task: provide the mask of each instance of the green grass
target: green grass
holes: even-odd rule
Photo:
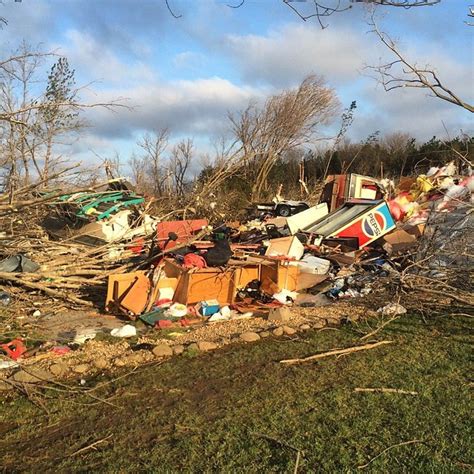
[[[158,366],[147,367],[92,393],[111,402],[111,406],[82,395],[67,399],[54,392],[45,393],[52,399],[42,401],[44,408],[39,408],[23,397],[5,399],[1,407],[3,418],[0,452],[1,465],[7,471],[193,472],[293,472],[298,449],[302,453],[298,472],[359,472],[358,466],[366,463],[390,446],[412,440],[424,442],[394,447],[370,463],[366,472],[430,472],[443,473],[472,471],[472,407],[469,382],[471,347],[470,320],[444,316],[424,325],[417,317],[408,316],[387,326],[376,338],[394,340],[394,344],[338,358],[333,357],[305,365],[287,366],[277,363],[280,359],[310,355],[316,352],[358,344],[359,335],[351,327],[308,333],[294,340],[274,339],[243,346],[230,346],[222,350],[193,357],[176,358]],[[354,387],[389,387],[419,392],[417,396],[397,394],[355,393]],[[106,441],[75,455],[76,451],[111,435]],[[88,382],[90,386],[100,383],[102,379]]]

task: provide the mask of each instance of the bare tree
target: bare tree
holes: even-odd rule
[[[391,52],[394,57],[392,61],[376,66],[369,66],[369,68],[376,73],[377,78],[386,91],[390,91],[401,88],[419,88],[428,90],[433,96],[463,108],[471,113],[474,112],[474,105],[468,103],[442,82],[436,71],[428,66],[420,67],[405,57],[399,49],[396,43],[385,32],[380,31],[373,14],[370,23],[373,32],[380,40],[385,47]]]
[[[23,42],[21,47],[10,57],[0,62],[0,145],[2,158],[0,158],[0,173],[3,179],[2,187],[13,195],[18,187],[26,185],[35,177],[46,187],[49,182],[48,175],[55,174],[59,165],[63,166],[66,158],[57,152],[56,145],[70,145],[71,132],[78,132],[83,124],[77,116],[84,108],[101,107],[110,109],[124,106],[119,99],[108,103],[82,103],[79,98],[79,92],[82,88],[76,86],[74,82],[74,71],[70,69],[66,59],[61,57],[53,66],[47,80],[42,77],[42,66],[45,61],[56,55],[35,50]],[[41,93],[41,83],[46,83],[45,89]]]
[[[143,167],[146,171],[151,187],[151,192],[157,197],[163,195],[166,178],[166,173],[164,161],[164,153],[168,145],[169,133],[168,129],[162,129],[151,133],[147,133],[139,140],[138,144],[144,153],[141,158],[144,164],[138,164],[138,158],[135,158],[135,166],[137,170]]]
[[[147,170],[146,161],[142,157],[138,157],[134,152],[128,162],[129,167],[131,171],[131,176],[132,180],[135,184],[142,192],[152,192],[148,187]]]
[[[242,153],[246,162],[250,164],[253,171],[252,180],[252,200],[257,200],[261,198],[266,186],[267,178],[276,161],[284,152],[300,146],[314,139],[318,126],[328,121],[336,111],[338,103],[334,92],[324,84],[322,80],[314,76],[309,76],[303,80],[299,87],[285,91],[270,97],[261,109],[253,103],[238,116],[230,116],[233,133],[240,144]]]
[[[191,139],[181,140],[172,150],[169,166],[170,175],[174,181],[174,185],[176,194],[179,198],[184,198],[186,187],[186,176],[193,157],[193,142]]]

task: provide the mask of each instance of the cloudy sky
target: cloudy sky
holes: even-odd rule
[[[370,77],[364,67],[390,57],[373,34],[368,32],[367,13],[362,5],[356,3],[350,11],[336,14],[325,20],[328,26],[323,30],[316,20],[304,22],[279,0],[247,0],[239,9],[229,8],[234,0],[168,0],[178,18],[173,18],[163,0],[4,0],[0,14],[8,19],[8,25],[1,30],[0,52],[4,58],[23,40],[67,57],[75,70],[77,84],[95,83],[83,92],[84,99],[93,102],[123,98],[131,110],[88,110],[87,117],[91,126],[69,151],[75,157],[91,159],[96,155],[111,156],[116,150],[126,159],[134,149],[137,138],[145,132],[165,127],[171,129],[173,140],[192,136],[200,150],[205,150],[210,140],[227,131],[226,112],[242,110],[250,100],[263,100],[268,95],[296,85],[309,73],[321,75],[338,96],[343,108],[356,99],[358,106],[353,125],[348,134],[353,141],[361,140],[379,129],[382,134],[405,130],[420,140],[446,136],[445,127],[452,136],[461,132],[474,133],[472,115],[460,108],[429,96],[427,92],[419,89],[401,89],[388,93]],[[377,12],[381,27],[393,37],[408,57],[422,66],[429,65],[437,70],[442,80],[467,101],[474,101],[474,28],[466,25],[469,2],[462,0],[443,0],[437,6],[409,9],[381,7]],[[309,5],[302,2],[293,4],[303,10]],[[339,126],[336,118],[333,128]]]

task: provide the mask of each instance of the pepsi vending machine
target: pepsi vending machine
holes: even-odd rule
[[[347,202],[340,208],[332,212],[307,228],[301,229],[305,232],[315,234],[317,238],[315,243],[319,244],[326,238],[332,237],[341,238],[357,238],[359,247],[362,248],[386,234],[395,228],[395,222],[390,213],[387,203],[383,200],[352,200]]]

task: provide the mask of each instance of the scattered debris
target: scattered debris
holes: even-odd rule
[[[303,202],[278,199],[272,204],[259,204],[249,220],[237,222],[210,221],[206,219],[168,220],[150,215],[146,197],[140,195],[123,179],[112,180],[85,190],[18,193],[14,205],[4,195],[0,195],[0,221],[7,224],[1,238],[6,244],[0,254],[0,304],[15,313],[12,337],[18,336],[33,324],[50,328],[53,316],[70,309],[96,308],[100,315],[86,316],[82,324],[73,325],[72,313],[67,331],[52,330],[44,343],[31,347],[28,339],[6,339],[1,346],[7,360],[2,362],[3,373],[15,374],[17,360],[26,365],[38,363],[53,376],[61,377],[144,363],[155,358],[216,349],[236,341],[253,342],[269,336],[290,336],[300,331],[354,323],[370,314],[392,317],[362,339],[369,338],[395,318],[410,311],[418,302],[436,299],[436,305],[457,305],[463,313],[474,303],[472,295],[472,210],[473,176],[455,175],[455,167],[449,165],[412,178],[403,177],[397,190],[393,183],[355,174],[328,177],[320,202],[312,206]],[[382,288],[416,293],[417,298],[405,297],[403,305],[390,302],[376,311],[356,310],[355,302],[370,298]],[[391,341],[385,341],[281,362],[291,364],[369,349]],[[110,337],[130,339],[113,344]],[[91,347],[100,352],[90,357]],[[346,311],[345,300],[352,306]]]

